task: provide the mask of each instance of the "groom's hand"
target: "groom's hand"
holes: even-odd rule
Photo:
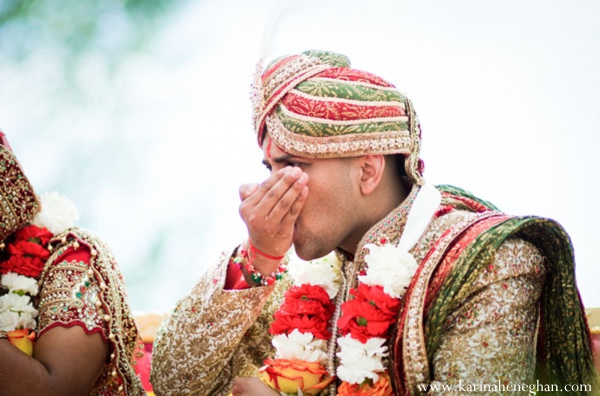
[[[294,233],[294,225],[306,200],[308,193],[307,181],[309,177],[300,168],[286,167],[273,173],[261,184],[247,184],[240,187],[239,192],[242,202],[239,209],[240,214],[247,227],[251,243],[259,250],[270,256],[277,257],[282,256],[289,250],[292,245]],[[253,262],[254,267],[264,275],[271,274],[277,267],[279,262],[259,255]]]

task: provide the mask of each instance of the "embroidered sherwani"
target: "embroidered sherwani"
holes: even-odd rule
[[[395,393],[435,393],[434,386],[456,386],[462,383],[485,384],[531,383],[534,379],[540,298],[546,278],[545,259],[537,247],[521,238],[510,236],[501,241],[481,271],[471,271],[474,276],[456,291],[463,299],[458,303],[436,302],[434,297],[446,293],[448,279],[454,276],[455,267],[463,256],[468,230],[477,225],[482,228],[505,221],[508,217],[474,200],[461,200],[450,194],[445,194],[439,207],[417,243],[410,251],[420,265],[404,298],[398,322],[388,346],[391,353],[386,365],[395,380]],[[227,395],[238,376],[255,376],[264,359],[272,356],[274,352],[268,328],[290,282],[286,277],[275,285],[241,290],[224,290],[230,252],[226,252],[214,268],[206,273],[190,293],[182,299],[158,331],[153,352],[152,384],[157,395]],[[415,193],[414,189],[410,196],[397,208],[372,228],[360,242],[353,262],[346,259],[343,266],[346,283],[344,301],[350,297],[349,289],[356,286],[358,272],[365,267],[366,243],[394,243],[400,240]],[[431,321],[439,316],[438,306],[446,310],[441,323],[428,327]],[[470,237],[478,236],[483,230],[475,229]]]

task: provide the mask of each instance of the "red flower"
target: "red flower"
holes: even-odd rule
[[[321,287],[308,284],[303,284],[300,286],[294,286],[288,289],[285,294],[286,300],[291,298],[307,300],[307,299],[319,301],[324,306],[330,305],[332,308],[332,313],[335,308],[328,295],[326,291]]]
[[[307,284],[302,284],[304,285],[291,287],[285,294],[285,298],[284,302],[274,315],[275,320],[268,331],[272,334],[288,334],[296,328],[302,333],[310,332],[316,337],[323,339],[329,339],[331,335],[327,328],[327,323],[334,311],[335,307],[324,289],[320,287]]]
[[[327,321],[332,312],[319,301],[307,299],[306,300],[300,299],[286,299],[279,310],[280,313],[293,316],[300,315],[305,315],[314,316]]]
[[[338,326],[342,335],[351,334],[353,338],[365,343],[370,337],[381,337],[385,338],[389,337],[389,327],[395,323],[400,305],[400,301],[384,293],[381,286],[370,286],[360,283],[357,289],[350,290],[355,298],[342,304],[342,315],[338,321]]]
[[[46,249],[46,245],[54,235],[45,228],[42,228],[32,225],[20,229],[14,233],[14,240],[8,244],[7,251],[10,256],[0,267],[0,273],[5,274],[9,272],[13,272],[24,276],[36,278],[40,275],[46,260],[50,257],[50,252]]]
[[[30,225],[25,227],[24,227],[15,232],[15,237],[16,241],[25,241],[34,242],[45,246],[53,236],[53,234],[45,228],[41,228],[34,225]]]
[[[369,286],[363,283],[359,283],[358,288],[350,291],[354,295],[362,295],[372,305],[383,311],[386,315],[396,316],[400,307],[400,300],[392,297],[384,292],[383,287],[378,285],[373,286]]]
[[[37,279],[40,275],[42,271],[46,261],[36,257],[29,257],[17,255],[12,256],[0,266],[0,274],[5,274],[9,272],[12,272],[20,275]]]
[[[316,337],[327,341],[332,336],[328,328],[328,323],[320,318],[316,317],[311,317],[308,315],[282,315],[277,312],[275,314],[275,319],[271,325],[269,332],[274,335],[291,333],[295,328],[301,333],[311,333]]]
[[[42,228],[32,225],[22,228],[14,233],[15,240],[9,244],[7,250],[10,255],[21,255],[29,257],[36,257],[45,260],[51,255],[45,246],[53,236],[46,228]]]
[[[14,256],[17,255],[28,257],[33,257],[45,260],[50,256],[50,252],[42,246],[37,243],[33,242],[19,241],[12,244],[9,244],[7,249],[8,253]]]

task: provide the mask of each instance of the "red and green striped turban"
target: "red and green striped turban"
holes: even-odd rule
[[[311,50],[298,55],[285,56],[271,63],[264,72],[259,65],[252,90],[252,97],[254,108],[254,125],[260,146],[267,131],[275,144],[287,153],[304,158],[331,158],[352,157],[370,154],[402,154],[406,159],[405,164],[406,172],[414,183],[422,184],[422,163],[419,159],[420,145],[420,129],[417,116],[409,99],[397,90],[394,85],[370,73],[350,68],[350,61],[346,56],[330,52]]]

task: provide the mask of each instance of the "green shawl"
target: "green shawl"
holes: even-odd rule
[[[440,291],[434,299],[430,310],[425,314],[424,325],[427,355],[430,364],[440,343],[440,332],[435,330],[441,328],[447,316],[467,298],[468,285],[473,282],[492,261],[499,246],[509,237],[518,237],[531,243],[537,247],[545,258],[547,273],[541,300],[541,317],[542,333],[538,339],[538,359],[537,378],[540,382],[557,385],[562,388],[565,384],[591,384],[596,391],[598,387],[598,375],[594,366],[588,325],[576,284],[574,254],[570,238],[561,225],[553,220],[530,216],[512,218],[488,229],[482,233],[467,247],[443,282]],[[477,198],[465,191],[451,186],[439,186],[440,191],[459,197],[465,197],[485,206],[491,210],[497,210],[493,205]]]

